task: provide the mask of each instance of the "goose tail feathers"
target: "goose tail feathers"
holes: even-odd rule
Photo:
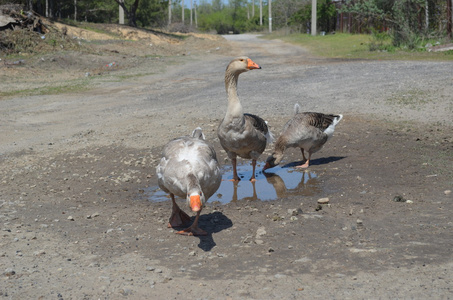
[[[339,114],[337,115],[335,115],[335,116],[332,123],[327,128],[324,132],[327,134],[328,138],[331,138],[334,132],[335,128],[335,127],[340,121],[343,117],[343,115]]]
[[[342,120],[343,116],[342,114],[338,114],[336,118],[334,120],[333,125],[335,126]]]
[[[294,106],[294,112],[295,114],[299,114],[300,113],[300,109],[301,109],[299,104],[297,102]]]
[[[197,127],[192,133],[192,137],[200,139],[205,140],[205,136],[200,127]]]
[[[270,144],[274,142],[275,140],[275,139],[272,133],[269,128],[268,123],[266,120],[265,122],[268,127],[268,129],[266,135],[265,135],[267,143]]]

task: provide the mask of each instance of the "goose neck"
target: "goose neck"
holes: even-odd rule
[[[228,108],[227,113],[229,113],[236,116],[241,116],[243,115],[242,108],[238,95],[237,90],[237,86],[239,74],[238,73],[226,72],[225,77],[225,88],[227,93],[228,99]]]

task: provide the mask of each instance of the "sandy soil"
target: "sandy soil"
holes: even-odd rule
[[[276,41],[261,40],[251,34],[221,38],[193,38],[177,44],[163,43],[162,48],[146,48],[149,41],[97,42],[98,55],[63,52],[30,59],[25,65],[2,67],[2,88],[12,92],[0,101],[0,296],[6,299],[401,299],[453,299],[453,224],[452,219],[453,147],[452,126],[453,63],[449,62],[407,62],[327,60],[315,57],[301,48]],[[227,107],[222,75],[228,62],[239,54],[246,54],[263,67],[240,76],[239,91],[245,111],[257,114],[268,120],[276,136],[292,115],[294,103],[299,102],[306,111],[341,113],[345,116],[338,126],[333,139],[316,155],[307,173],[315,176],[315,182],[304,181],[290,190],[279,176],[266,177],[260,172],[257,181],[266,181],[274,186],[279,199],[261,202],[259,195],[219,204],[219,194],[212,197],[203,211],[199,226],[210,233],[205,237],[181,237],[166,227],[171,208],[170,201],[154,202],[148,191],[157,185],[155,171],[162,147],[171,138],[188,134],[199,125],[216,149],[222,165],[226,168],[229,164],[214,133]],[[301,161],[300,151],[288,150],[284,163]],[[48,88],[63,85],[76,85],[71,92],[59,93]],[[28,86],[41,92],[16,96],[14,91],[23,90]],[[260,167],[272,149],[270,145],[259,161]],[[118,62],[115,70],[103,66],[110,61]],[[86,72],[91,83],[77,88],[79,81],[86,80]],[[329,204],[319,205],[317,199],[329,197]],[[241,185],[253,191],[252,183],[245,181]],[[393,201],[403,198],[409,202]]]

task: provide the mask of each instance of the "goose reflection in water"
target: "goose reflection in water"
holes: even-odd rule
[[[319,184],[317,176],[315,173],[304,170],[297,171],[287,172],[290,173],[298,173],[302,175],[296,187],[288,188],[284,180],[280,176],[275,173],[263,172],[267,180],[267,182],[273,186],[276,192],[278,198],[286,197],[291,195],[310,196],[323,192]],[[293,180],[291,183],[295,181]]]
[[[275,167],[271,170],[263,172],[259,171],[255,173],[256,181],[252,182],[248,180],[241,180],[237,182],[230,181],[233,175],[232,168],[227,166],[221,168],[223,173],[221,185],[217,191],[210,199],[208,204],[216,203],[225,204],[232,202],[243,201],[270,201],[279,199],[290,196],[310,196],[322,193],[322,187],[317,174],[306,169],[293,169],[289,163],[288,165]],[[157,187],[152,187],[147,189],[148,199],[153,202],[168,201],[167,195]],[[250,178],[252,172],[248,165],[240,164],[238,168],[239,177],[244,178]]]
[[[257,180],[255,182],[245,181],[233,182],[228,180],[232,175],[232,170],[222,170],[224,174],[220,187],[214,196],[211,198],[213,203],[217,201],[224,204],[231,202],[242,201],[268,201],[290,196],[306,196],[320,194],[322,190],[316,173],[307,170],[288,168],[287,166],[281,167],[277,166],[270,172],[257,172],[255,176]],[[250,171],[241,171],[243,165],[239,167],[239,176],[247,178],[251,176]]]

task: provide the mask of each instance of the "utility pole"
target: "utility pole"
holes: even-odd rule
[[[316,35],[317,30],[316,25],[317,27],[317,0],[312,0],[312,8],[311,25],[311,35],[314,36]]]
[[[169,0],[168,9],[168,25],[171,25],[171,20],[172,14],[171,9],[172,11],[172,5],[171,0]]]
[[[184,25],[184,0],[182,0],[182,22]]]
[[[192,22],[193,24],[192,19],[193,19],[192,16],[193,2],[193,0],[190,0],[190,25],[192,28]]]
[[[268,5],[269,21],[269,33],[272,33],[272,13],[271,4],[272,0],[268,0]]]
[[[122,6],[120,4],[119,7],[119,24],[123,25],[124,23],[124,10]]]
[[[197,17],[197,5],[195,0],[194,7],[195,21],[195,27],[198,28]]]
[[[255,13],[255,0],[252,0],[252,19],[254,17]]]

